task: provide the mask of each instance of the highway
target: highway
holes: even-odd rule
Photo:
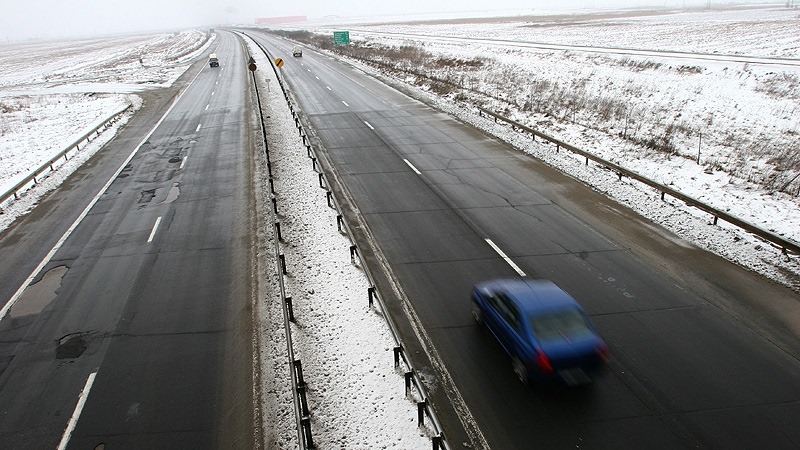
[[[313,131],[311,137],[332,164],[343,203],[353,203],[348,219],[365,224],[363,248],[375,247],[374,271],[386,269],[385,282],[379,288],[399,320],[405,305],[414,313],[408,322],[422,327],[417,334],[410,325],[404,326],[407,349],[429,349],[418,359],[432,361],[422,372],[444,375],[429,383],[451,447],[506,449],[539,448],[795,448],[800,447],[800,319],[782,307],[800,301],[795,293],[698,248],[574,180],[504,144],[373,79],[356,68],[306,48],[301,58],[292,58],[290,42],[254,32],[273,56],[286,60],[281,71],[301,109],[303,120]],[[608,369],[589,386],[570,390],[525,387],[514,377],[509,359],[487,331],[476,326],[470,315],[469,293],[472,285],[484,279],[523,276],[550,278],[581,302],[610,346],[612,356]],[[394,283],[403,291],[395,297],[388,292]]]
[[[253,303],[253,151],[249,81],[243,49],[233,34],[220,32],[211,50],[220,55],[221,68],[209,68],[205,61],[196,62],[173,88],[145,94],[145,106],[115,139],[26,216],[0,236],[0,299],[8,311],[0,321],[0,448],[31,449],[254,448],[253,359],[252,307]]]

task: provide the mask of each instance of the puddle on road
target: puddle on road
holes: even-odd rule
[[[20,297],[9,311],[8,315],[12,317],[18,317],[40,313],[43,309],[55,299],[57,291],[60,288],[63,277],[68,271],[68,267],[63,265],[52,268],[44,274],[41,280],[28,286]]]

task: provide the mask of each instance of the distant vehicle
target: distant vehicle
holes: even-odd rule
[[[591,383],[590,373],[604,366],[608,359],[608,349],[583,309],[577,301],[551,281],[520,278],[493,280],[475,285],[472,294],[472,312],[477,323],[485,325],[494,335],[512,359],[512,367],[517,377],[525,384],[530,381],[571,385]]]
[[[209,56],[209,63],[210,67],[219,67],[219,62],[216,54],[215,53],[211,53]]]
[[[292,53],[294,57],[302,57],[302,47],[298,45],[297,45],[293,47]]]

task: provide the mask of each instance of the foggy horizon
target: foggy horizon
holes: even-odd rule
[[[65,38],[82,38],[137,33],[172,31],[190,28],[254,24],[256,18],[306,16],[310,20],[327,17],[358,18],[484,12],[488,14],[508,11],[510,15],[531,14],[542,12],[645,7],[652,8],[695,8],[708,6],[708,0],[642,0],[636,1],[604,0],[563,0],[556,9],[546,0],[502,0],[490,2],[482,0],[405,0],[401,3],[378,3],[368,0],[327,1],[310,0],[276,3],[269,3],[253,0],[238,0],[223,2],[208,0],[173,0],[169,2],[142,0],[137,2],[116,0],[34,0],[30,2],[5,2],[0,20],[0,42]],[[781,5],[781,2],[735,1],[720,6],[735,4]]]

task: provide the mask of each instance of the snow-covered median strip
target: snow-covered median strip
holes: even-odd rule
[[[389,328],[379,311],[369,307],[368,296],[369,282],[362,270],[351,262],[349,239],[338,231],[336,211],[330,208],[307,150],[295,128],[294,120],[267,61],[257,59],[259,69],[258,76],[270,79],[271,92],[265,85],[260,87],[264,107],[269,113],[267,134],[278,215],[274,218],[281,223],[281,246],[286,262],[286,295],[292,297],[295,322],[291,327],[296,359],[301,360],[306,383],[314,444],[319,448],[371,448],[423,449],[432,448],[428,430],[417,426],[417,398],[406,397],[403,374],[394,368],[393,341]],[[264,393],[267,406],[263,415],[266,434],[275,442],[267,442],[270,448],[298,448],[282,315],[282,305],[274,274],[266,273],[264,277],[272,290],[260,305]],[[271,204],[269,184],[262,186],[262,204]],[[271,245],[261,243],[260,248],[269,249]],[[276,265],[265,264],[268,271]]]

